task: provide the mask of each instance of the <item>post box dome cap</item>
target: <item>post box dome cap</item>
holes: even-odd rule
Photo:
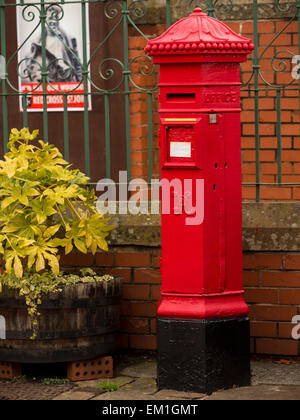
[[[234,53],[239,54],[248,54],[252,52],[254,48],[251,39],[243,37],[237,34],[222,22],[203,13],[201,8],[196,8],[193,13],[186,18],[182,19],[174,24],[163,34],[157,38],[149,41],[145,49],[146,53],[150,55],[181,54],[230,54]]]

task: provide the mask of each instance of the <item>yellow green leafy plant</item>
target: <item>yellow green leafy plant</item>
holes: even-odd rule
[[[31,315],[38,315],[36,306],[41,298],[38,283],[43,283],[42,292],[53,291],[53,285],[58,286],[60,275],[59,255],[62,250],[68,255],[74,248],[85,254],[90,251],[95,254],[97,249],[108,250],[106,238],[114,227],[108,224],[108,219],[98,212],[95,206],[95,192],[88,187],[89,178],[78,170],[74,170],[64,159],[58,148],[39,139],[39,133],[37,129],[31,133],[27,127],[20,130],[12,129],[8,144],[8,151],[0,162],[0,251],[5,264],[5,270],[0,279],[1,283],[19,289],[20,295],[32,296]],[[35,278],[31,284],[30,278]],[[24,282],[24,288],[20,285]]]

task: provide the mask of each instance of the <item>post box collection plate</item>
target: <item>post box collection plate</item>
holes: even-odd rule
[[[201,144],[199,144],[201,137],[199,129],[201,118],[163,118],[161,121],[161,136],[162,141],[161,148],[161,160],[163,168],[200,168],[200,154]]]

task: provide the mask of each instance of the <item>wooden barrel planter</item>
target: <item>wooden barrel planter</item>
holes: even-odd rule
[[[45,297],[39,307],[39,331],[36,339],[31,340],[32,332],[31,320],[27,313],[27,309],[24,298],[19,296],[17,291],[4,287],[0,296],[0,317],[5,319],[5,339],[0,339],[0,361],[23,363],[53,363],[86,360],[109,354],[116,349],[120,318],[120,304],[122,280],[116,276],[110,282],[78,283],[74,285],[62,286],[62,293],[50,294]]]

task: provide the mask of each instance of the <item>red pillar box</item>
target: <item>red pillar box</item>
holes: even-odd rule
[[[240,109],[240,63],[245,61],[254,47],[249,39],[239,36],[221,22],[203,13],[198,7],[190,16],[177,22],[160,37],[148,42],[146,51],[160,67],[160,132],[162,191],[162,298],[158,305],[158,348],[159,364],[158,373],[159,387],[210,393],[217,389],[250,384],[249,352],[249,329],[248,308],[243,299],[242,280],[242,221],[241,198]]]

